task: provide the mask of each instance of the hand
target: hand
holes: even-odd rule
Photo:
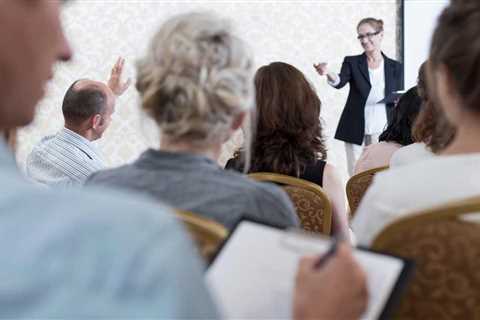
[[[322,76],[326,75],[328,74],[327,63],[318,63],[313,65],[317,72]]]
[[[302,258],[300,262],[297,274],[293,305],[293,318],[296,320],[307,319],[322,319],[349,320],[358,319],[366,309],[368,300],[368,294],[366,284],[366,276],[354,259],[350,248],[345,244],[339,244],[336,254],[327,260],[323,267],[317,270],[313,268],[319,257]]]
[[[111,71],[111,74],[107,84],[108,86],[116,96],[119,96],[123,94],[128,88],[130,86],[131,80],[130,78],[124,83],[121,82],[121,78],[123,70],[125,59],[121,57],[119,57],[116,62]]]

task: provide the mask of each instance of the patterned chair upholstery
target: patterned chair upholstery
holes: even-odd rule
[[[401,219],[385,228],[377,237],[372,245],[373,249],[387,252],[415,260],[415,272],[397,311],[394,319],[433,319],[437,320],[450,319],[480,319],[480,197],[454,203]]]
[[[350,209],[350,215],[352,218],[369,186],[370,186],[376,173],[388,169],[388,166],[386,166],[368,170],[355,175],[350,178],[347,183],[346,188],[346,192],[349,205]]]
[[[250,177],[258,181],[271,182],[280,185],[286,192],[294,205],[303,229],[310,232],[320,233],[327,235],[331,235],[332,213],[332,207],[329,199],[321,187],[311,182],[285,175],[273,173],[260,173],[249,174]]]
[[[212,220],[190,212],[181,210],[176,210],[176,214],[178,219],[183,222],[197,246],[199,253],[205,260],[207,262],[211,261],[218,248],[226,238],[228,234],[228,230],[222,225]]]

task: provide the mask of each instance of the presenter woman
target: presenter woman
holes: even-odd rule
[[[393,104],[378,103],[392,92],[403,89],[403,69],[402,64],[387,57],[381,50],[381,45],[383,38],[383,21],[375,18],[364,18],[357,25],[358,39],[365,53],[359,55],[345,57],[339,74],[332,73],[327,68],[327,63],[319,63],[313,66],[321,76],[326,75],[328,83],[335,88],[340,89],[348,83],[350,87],[349,94],[336,131],[335,138],[345,142],[348,170],[351,176],[356,162],[362,151],[362,145],[367,145],[378,142],[378,138],[385,127],[390,116],[389,114]]]

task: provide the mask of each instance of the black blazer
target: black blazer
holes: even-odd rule
[[[365,53],[355,56],[346,56],[343,62],[340,74],[340,83],[335,88],[339,89],[343,87],[348,83],[350,84],[350,91],[335,134],[335,138],[346,142],[361,145],[363,141],[364,137],[365,124],[364,113],[365,104],[369,94],[371,87],[368,70],[367,57]],[[385,96],[394,91],[403,90],[403,67],[401,63],[391,59],[382,53],[384,60],[385,84]],[[387,115],[388,121],[390,121],[393,104],[387,106]]]

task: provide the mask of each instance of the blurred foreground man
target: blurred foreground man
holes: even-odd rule
[[[87,191],[40,190],[23,181],[16,169],[13,157],[3,142],[0,142],[0,229],[2,253],[0,275],[0,318],[94,318],[99,317],[120,318],[218,318],[212,299],[203,284],[201,260],[193,253],[193,246],[174,219],[171,211],[165,207],[153,204],[145,199],[98,189],[91,189]],[[52,75],[52,66],[57,61],[69,61],[71,50],[62,32],[59,16],[61,2],[53,0],[1,0],[0,6],[0,131],[26,125],[32,121],[35,104],[43,97],[45,84]],[[349,248],[342,245],[338,251],[321,270],[314,270],[314,260],[304,260],[299,269],[294,305],[294,317],[300,319],[354,319],[365,310],[366,298],[364,274],[353,259]]]

